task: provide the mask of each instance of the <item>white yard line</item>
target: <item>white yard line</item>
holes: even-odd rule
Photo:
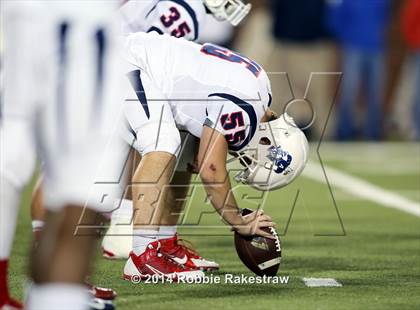
[[[311,287],[342,287],[343,285],[333,278],[307,278],[305,277],[301,279],[304,281],[304,282],[306,286]]]
[[[331,167],[324,165],[325,170],[330,184],[331,186],[339,188],[356,196],[376,203],[386,207],[395,209],[420,217],[420,206],[418,202],[415,202],[390,191],[386,190],[371,183]],[[320,165],[309,161],[303,172],[303,176],[322,183],[327,183]]]

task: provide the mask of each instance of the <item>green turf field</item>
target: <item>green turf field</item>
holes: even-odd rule
[[[291,309],[420,309],[420,218],[401,211],[385,207],[379,203],[358,197],[345,189],[334,187],[334,179],[329,180],[332,186],[331,192],[325,184],[303,176],[290,186],[262,197],[259,193],[243,186],[236,190],[241,206],[255,207],[265,200],[265,209],[276,221],[282,241],[283,260],[280,269],[280,276],[290,276],[289,284],[247,284],[189,285],[185,284],[135,285],[121,280],[123,262],[106,261],[98,255],[94,277],[96,284],[114,288],[119,294],[116,304],[119,309]],[[330,144],[324,143],[320,152],[326,165],[366,181],[419,205],[420,201],[420,144]],[[217,274],[251,274],[238,259],[233,244],[233,238],[228,229],[219,227],[221,222],[206,202],[203,190],[198,188],[187,203],[187,212],[183,219],[187,226],[179,231],[183,237],[193,242],[202,255],[220,263],[221,269]],[[28,251],[31,240],[31,231],[28,204],[30,193],[29,188],[24,197],[11,263],[11,290],[14,295],[22,297],[26,278]],[[343,287],[309,288],[303,283],[302,277],[335,278]],[[316,164],[317,159],[314,153],[310,160]],[[195,226],[199,218],[202,229]],[[332,191],[337,209],[331,196]]]

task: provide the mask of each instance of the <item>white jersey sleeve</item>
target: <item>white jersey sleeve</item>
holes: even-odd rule
[[[209,95],[209,98],[214,99],[214,101],[209,101],[207,108],[207,117],[204,124],[216,130],[225,136],[230,151],[238,151],[245,147],[255,134],[257,124],[259,123],[258,117],[253,105],[233,95],[222,93],[216,93]]]

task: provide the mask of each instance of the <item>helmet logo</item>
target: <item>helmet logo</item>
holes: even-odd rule
[[[290,165],[292,161],[292,157],[287,151],[283,151],[280,145],[279,147],[272,146],[268,149],[269,153],[267,156],[274,164],[274,172],[279,174],[284,172]]]

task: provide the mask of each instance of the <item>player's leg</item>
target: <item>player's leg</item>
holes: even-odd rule
[[[148,103],[150,98],[165,98],[146,73],[142,73],[137,69],[128,74],[129,80],[133,90],[130,96],[137,99],[129,100],[125,107],[125,115],[136,138],[133,147],[141,154],[142,158],[134,174],[132,181],[133,209],[133,249],[124,268],[124,279],[131,279],[135,276],[145,277],[152,275],[162,276],[175,279],[181,274],[186,277],[193,276],[202,276],[201,272],[184,269],[178,265],[167,260],[159,251],[160,245],[158,241],[158,234],[164,210],[168,207],[166,203],[169,191],[165,190],[169,185],[174,171],[176,160],[180,146],[180,137],[169,104],[165,100]]]
[[[41,232],[44,226],[46,214],[46,210],[43,203],[44,199],[43,200],[42,180],[41,176],[37,181],[32,194],[31,207],[32,230],[34,235],[34,246],[36,247],[39,240]]]
[[[175,172],[173,176],[169,187],[165,189],[168,193],[166,197],[166,201],[159,201],[167,205],[163,210],[159,228],[158,238],[161,246],[161,251],[177,263],[192,269],[203,270],[214,270],[219,268],[218,264],[212,261],[203,258],[184,240],[180,240],[177,233],[177,225],[184,208],[187,196],[191,189],[191,178],[198,148],[198,139],[185,132],[181,132],[181,138],[183,147],[178,158]]]
[[[47,216],[52,217],[55,215],[49,211],[48,216],[47,211],[44,206],[44,202],[42,184],[42,177],[40,177],[37,182],[33,191],[31,205],[31,209],[32,227],[34,235],[34,248],[37,248],[44,225]],[[91,285],[85,278],[86,290],[87,288],[92,295],[92,298],[98,298],[102,300],[113,300],[117,295],[115,291],[109,288],[98,287]],[[97,225],[102,224],[96,220],[100,219],[98,217],[94,219]]]
[[[133,234],[133,249],[128,259],[124,268],[124,278],[131,281],[135,277],[146,278],[150,276],[154,276],[168,278],[175,281],[182,277],[203,277],[202,273],[198,271],[186,268],[168,260],[161,252],[158,237],[159,228],[161,224],[162,212],[166,205],[158,202],[167,200],[168,191],[163,190],[169,185],[175,164],[175,156],[167,152],[152,152],[143,156],[141,161],[133,177],[133,183],[135,183],[132,188],[134,201]]]
[[[108,205],[107,195],[113,196],[119,180],[114,165],[118,163],[118,156],[110,155],[105,151],[105,146],[109,146],[108,132],[113,130],[120,101],[109,92],[119,91],[118,81],[123,77],[113,69],[119,66],[115,63],[117,58],[107,18],[113,12],[114,6],[111,2],[84,1],[81,5],[71,3],[67,8],[65,4],[48,3],[45,11],[49,32],[43,36],[43,46],[53,57],[38,58],[38,62],[43,62],[47,74],[43,76],[44,97],[47,102],[39,118],[40,122],[38,130],[45,165],[44,194],[48,214],[38,250],[34,254],[32,264],[33,283],[28,296],[27,309],[86,309],[89,296],[84,284],[96,236],[88,229],[84,229],[83,224],[95,225],[96,213],[92,210],[99,210]],[[108,190],[105,182],[114,182],[114,186]],[[57,16],[68,16],[60,22]],[[114,72],[116,80],[109,81]]]
[[[199,255],[199,253],[191,247],[186,240],[180,240],[177,231],[177,225],[184,208],[188,193],[192,187],[189,183],[191,179],[191,172],[185,171],[177,171],[172,179],[171,186],[167,188],[168,193],[166,203],[167,207],[165,208],[161,218],[158,235],[158,239],[161,246],[161,252],[169,257],[178,264],[180,264],[192,269],[201,270],[216,270],[220,267],[216,262],[205,259]]]
[[[159,228],[157,232],[157,240],[159,240],[161,247],[161,251],[170,256],[178,263],[182,263],[190,268],[207,270],[210,269],[216,269],[219,267],[217,263],[202,258],[196,251],[179,241],[177,233],[177,226],[179,219],[184,207],[187,195],[191,188],[190,182],[195,159],[196,152],[198,147],[198,139],[185,132],[181,132],[181,139],[183,147],[177,160],[175,172],[171,180],[170,186],[163,188],[165,199],[159,199],[156,208],[162,211]],[[102,243],[104,257],[111,259],[128,258],[132,243],[132,233],[133,203],[130,196],[126,195],[124,200],[116,202],[116,209],[112,214],[110,227],[105,236]],[[141,156],[135,151],[126,170],[131,171],[129,166],[138,167]],[[149,231],[148,236],[143,237],[139,236],[135,238],[143,238],[143,246],[147,245],[150,241],[149,235],[155,235]],[[125,193],[127,194],[131,193],[131,188]],[[187,262],[184,261],[187,255]]]
[[[32,16],[27,16],[25,11],[18,10],[12,1],[2,4],[2,26],[5,44],[4,60],[3,64],[4,82],[2,91],[0,129],[0,255],[0,308],[10,306],[18,309],[20,305],[9,297],[7,282],[7,273],[21,196],[24,187],[29,181],[34,171],[36,158],[32,124],[35,107],[35,90],[31,87],[32,83],[28,69],[32,69],[32,62],[30,58],[26,57],[28,44],[33,40],[33,32],[28,31],[20,22],[24,19],[30,20]]]
[[[49,237],[41,239],[39,245],[35,251],[32,261],[32,277],[36,283],[58,282],[67,283],[83,283],[89,267],[85,262],[87,256],[91,256],[95,248],[95,240],[89,236],[85,237],[75,235],[75,229],[79,224],[87,223],[98,226],[100,223],[97,214],[93,211],[89,209],[84,210],[78,205],[69,205],[62,210],[54,212],[49,210],[46,215],[46,223],[43,233]],[[96,231],[92,230],[84,233],[94,236]],[[80,251],[82,249],[88,252],[87,254]],[[80,223],[80,219],[84,220]],[[83,265],[83,268],[78,267]],[[65,224],[63,223],[65,218]]]
[[[130,252],[132,248],[132,234],[133,204],[131,196],[131,186],[126,193],[125,199],[121,200],[118,199],[115,203],[116,210],[112,211],[110,226],[102,242],[103,257],[110,259],[115,259],[128,258]],[[183,208],[190,186],[191,173],[186,171],[176,171],[173,176],[171,186],[164,188],[166,198],[164,202],[162,198],[159,202],[162,206],[162,213],[159,226],[157,230],[157,239],[161,240],[171,238],[175,236],[177,231],[177,224]],[[139,160],[134,166],[138,166]]]
[[[162,203],[165,203],[168,207],[163,210],[162,215],[160,222],[159,233],[159,238],[172,237],[176,232],[176,226],[182,213],[188,193],[190,190],[191,173],[186,171],[176,171],[173,176],[172,180],[170,184],[171,185],[164,189],[167,193],[166,197],[166,201],[162,201]],[[164,233],[166,229],[167,234]]]
[[[186,197],[191,187],[190,183],[192,174],[192,170],[198,149],[198,139],[187,132],[180,132],[182,148],[178,156],[175,168],[175,172],[172,177],[170,185],[164,190],[168,191],[167,200],[160,203],[166,203],[167,207],[163,211],[161,219],[161,225],[159,229],[159,239],[173,237],[176,232],[176,227],[185,204]]]
[[[13,239],[15,231],[21,195],[24,187],[28,182],[34,171],[36,155],[31,136],[32,129],[24,119],[13,118],[9,119],[8,115],[3,115],[0,127],[0,148],[1,152],[0,157],[0,201],[0,303],[0,308],[5,305],[13,306],[17,308],[20,305],[9,296],[7,281],[9,259],[11,252]]]
[[[165,212],[166,202],[169,198],[170,191],[166,190],[167,186],[170,184],[170,180],[175,166],[175,156],[169,153],[163,152],[153,152],[143,157],[133,177],[133,185],[132,189],[134,199],[133,203],[134,209],[133,226],[134,224],[133,245],[133,253],[140,254],[144,252],[148,244],[154,242],[157,238],[162,216]]]
[[[131,186],[127,186],[123,198],[115,200],[114,205],[115,208],[110,216],[109,228],[102,240],[101,246],[102,248],[103,257],[111,260],[120,259],[127,259],[132,248],[132,231],[133,207]],[[140,161],[141,157],[136,150],[131,149],[124,172],[123,177],[126,181],[126,184],[130,184],[134,172]],[[127,143],[131,144],[132,137],[131,133],[128,131],[122,134],[126,139]]]
[[[133,146],[141,156],[141,160],[135,171],[132,179],[133,213],[133,253],[139,255],[144,252],[148,244],[154,242],[157,238],[161,217],[165,204],[159,202],[164,201],[168,191],[163,191],[169,184],[173,173],[176,161],[176,155],[179,151],[180,141],[179,133],[175,125],[169,104],[164,100],[147,103],[152,98],[165,98],[148,75],[137,70],[132,70],[128,75],[130,85],[132,89],[125,107],[125,113],[134,139]]]
[[[341,85],[341,89],[337,115],[338,118],[337,123],[337,138],[341,140],[349,140],[355,136],[356,130],[354,120],[354,108],[361,85],[360,86],[363,72],[363,61],[362,52],[355,50],[351,48],[343,49],[342,69],[343,75]]]
[[[379,140],[383,134],[383,95],[386,76],[385,71],[385,57],[379,52],[377,53],[367,54],[365,58],[366,66],[366,73],[367,103],[367,110],[364,129],[364,137],[370,140]]]
[[[412,123],[413,131],[412,135],[413,139],[420,141],[420,88],[415,86],[414,95],[411,101],[412,119]],[[411,56],[413,60],[415,76],[414,79],[414,85],[420,85],[420,52],[417,51],[414,55]]]

